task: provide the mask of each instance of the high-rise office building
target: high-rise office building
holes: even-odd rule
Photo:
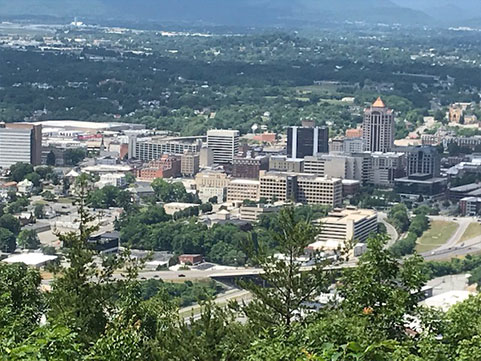
[[[405,176],[406,162],[405,154],[392,152],[386,153],[376,152],[371,154],[371,166],[369,183],[378,186],[388,187],[393,186],[395,179]]]
[[[418,147],[409,147],[405,149],[407,162],[407,175],[409,176],[413,174],[428,174],[434,177],[440,177],[440,157],[438,152],[436,148],[431,146],[420,146]],[[400,148],[399,151],[403,151]]]
[[[365,110],[362,135],[363,133],[364,149],[365,151],[374,152],[390,152],[394,146],[395,128],[394,115],[393,110],[388,108],[382,100],[379,97],[371,106],[370,108]]]
[[[212,151],[214,164],[227,164],[232,163],[234,157],[237,153],[239,148],[239,130],[215,130],[209,130],[207,133],[207,138],[208,146]]]
[[[0,168],[8,168],[12,165],[19,162],[28,163],[35,166],[41,164],[42,148],[42,127],[43,126],[25,123],[14,123],[10,124],[0,123]]]
[[[386,153],[376,152],[363,152],[361,153],[355,153],[348,157],[348,172],[352,172],[346,178],[358,180],[365,184],[371,184],[376,186],[389,187],[393,185],[395,179],[405,175],[406,165],[406,155],[403,153],[398,153],[390,152]]]
[[[302,159],[307,156],[314,156],[320,153],[329,153],[329,129],[324,127],[305,126],[307,125],[312,125],[304,123],[301,127],[294,126],[287,129],[287,153],[289,158]]]

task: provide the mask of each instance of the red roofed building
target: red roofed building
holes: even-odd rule
[[[358,129],[347,129],[345,134],[347,138],[361,138],[362,136],[362,129],[360,128],[356,128]]]
[[[256,141],[264,143],[274,143],[276,140],[276,133],[264,133],[262,134],[254,135],[253,140]]]

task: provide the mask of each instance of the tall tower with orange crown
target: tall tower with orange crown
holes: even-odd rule
[[[365,151],[376,152],[390,152],[392,149],[394,144],[395,130],[395,123],[393,110],[387,107],[380,97],[370,106],[372,107],[365,109],[363,128],[363,142]]]

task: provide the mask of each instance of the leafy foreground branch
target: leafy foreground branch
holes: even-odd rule
[[[469,361],[481,359],[481,298],[473,297],[444,313],[418,307],[418,293],[425,281],[424,265],[418,255],[405,259],[402,264],[385,248],[386,238],[382,235],[375,235],[368,240],[368,252],[361,258],[357,268],[344,271],[327,271],[324,263],[306,271],[295,261],[316,232],[308,219],[296,221],[290,208],[279,213],[279,228],[274,238],[285,258],[270,257],[263,247],[252,240],[249,251],[265,270],[262,279],[268,288],[245,282],[245,286],[252,291],[255,300],[247,305],[232,304],[222,309],[207,301],[199,319],[186,322],[179,317],[178,307],[163,290],[150,299],[144,300],[137,274],[141,264],[132,263],[127,257],[108,259],[97,265],[86,241],[94,228],[84,204],[87,183],[80,185],[78,204],[81,223],[80,232],[61,236],[68,249],[65,256],[70,267],[59,270],[50,292],[42,293],[39,289],[41,279],[38,271],[22,265],[0,265],[0,360],[107,361],[177,361],[190,360],[209,361],[314,360],[318,361],[349,360]],[[336,289],[338,295],[332,303],[315,312],[309,307],[319,293],[329,287]],[[112,276],[117,269],[124,270],[125,276],[120,282]]]

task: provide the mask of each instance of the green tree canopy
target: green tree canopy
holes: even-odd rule
[[[367,317],[369,328],[374,333],[381,331],[389,338],[398,339],[404,335],[405,316],[415,314],[419,300],[420,292],[426,281],[426,277],[422,265],[422,257],[414,256],[404,260],[402,264],[385,248],[388,237],[384,235],[376,235],[368,238],[368,251],[360,258],[358,266],[351,270],[346,270],[341,282],[340,295],[344,298],[343,306],[350,315]]]
[[[186,192],[186,190],[183,184],[179,182],[170,183],[162,179],[158,178],[152,182],[152,187],[156,195],[158,200],[166,203],[173,202],[184,202],[189,203],[195,200],[192,194]]]
[[[19,247],[26,249],[37,249],[40,245],[40,241],[37,234],[35,230],[27,230],[25,229],[20,232],[17,238],[17,243]]]
[[[21,227],[20,221],[12,215],[10,214],[4,214],[4,215],[0,217],[0,228],[3,228],[8,230],[14,234],[14,235],[18,235],[20,231]]]
[[[32,165],[27,163],[16,163],[10,167],[10,178],[16,182],[20,182],[25,179],[27,175],[33,173],[34,169]]]
[[[75,166],[79,164],[86,156],[87,155],[85,150],[81,148],[70,148],[66,150],[64,154],[64,158],[65,164],[71,166]]]
[[[316,296],[328,285],[321,264],[306,272],[300,272],[301,264],[298,259],[305,254],[306,247],[313,241],[317,231],[309,219],[295,220],[295,213],[293,208],[284,208],[279,214],[279,232],[273,232],[272,236],[278,245],[278,250],[284,258],[278,258],[267,251],[263,245],[252,243],[250,249],[254,262],[263,268],[264,273],[259,276],[269,286],[265,288],[260,285],[252,282],[242,282],[243,287],[252,292],[255,298],[245,309],[246,314],[251,321],[262,327],[282,326],[289,330],[300,313],[307,308],[306,304],[313,301]]]
[[[3,252],[11,253],[15,251],[16,247],[16,240],[15,236],[12,232],[5,228],[0,228],[0,250]]]

